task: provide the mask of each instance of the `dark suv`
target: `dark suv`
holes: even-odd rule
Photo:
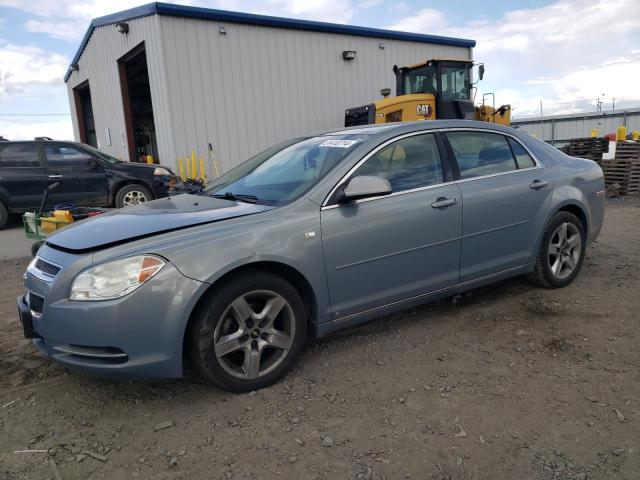
[[[0,228],[4,227],[9,213],[18,213],[38,209],[46,186],[54,182],[59,184],[49,192],[47,207],[65,203],[71,203],[80,206],[109,206],[122,207],[167,196],[177,181],[177,177],[166,167],[121,161],[85,144],[39,139],[33,141],[0,141]]]

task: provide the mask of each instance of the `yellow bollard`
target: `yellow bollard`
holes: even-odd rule
[[[178,159],[178,163],[179,175],[182,181],[185,181],[186,177],[185,178],[184,169],[183,160],[180,156]]]
[[[154,164],[154,160],[152,155],[146,155],[146,163],[152,165],[150,164]]]
[[[191,178],[193,179],[197,179],[197,171],[196,158],[196,154],[195,150],[192,150],[191,159]]]
[[[593,138],[599,137],[598,136],[598,129],[594,129],[596,128],[592,129],[591,129],[590,133],[590,137]]]
[[[202,180],[206,180],[207,178],[205,166],[203,157],[200,157],[199,161],[200,165],[200,177]]]
[[[626,127],[624,126],[620,126],[617,128],[616,137],[617,141],[625,141],[626,139]]]
[[[637,142],[640,138],[640,132],[638,130],[634,130],[631,135],[632,135],[632,139]]]

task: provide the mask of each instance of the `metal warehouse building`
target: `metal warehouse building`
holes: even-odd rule
[[[380,88],[396,86],[392,65],[409,65],[433,58],[470,59],[476,42],[469,40],[215,10],[160,3],[153,3],[93,20],[65,76],[71,106],[75,137],[119,158],[133,161],[150,154],[165,165],[176,167],[178,157],[187,157],[195,149],[198,155],[206,157],[209,142],[213,145],[223,172],[271,145],[287,138],[344,125],[344,109],[380,98]]]
[[[516,119],[512,120],[511,126],[533,135],[555,146],[560,147],[567,143],[570,139],[588,137],[592,129],[597,129],[600,136],[610,133],[614,133],[619,126],[625,126],[628,132],[635,130],[640,130],[640,108],[607,111],[561,115]]]

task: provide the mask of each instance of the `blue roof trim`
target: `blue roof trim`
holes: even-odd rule
[[[178,5],[156,2],[97,18],[92,21],[72,61],[72,65],[78,62],[90,38],[93,31],[97,27],[155,14],[211,20],[227,22],[266,26],[302,30],[352,35],[387,39],[411,41],[471,48],[477,44],[474,40],[423,34],[411,33],[374,28],[295,19],[196,7]],[[71,74],[70,68],[63,79],[67,82]]]

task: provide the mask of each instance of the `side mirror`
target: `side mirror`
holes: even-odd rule
[[[479,80],[482,80],[484,76],[485,70],[484,64],[480,64],[478,70]]]
[[[87,161],[87,163],[90,167],[95,168],[99,167],[100,164],[98,160],[94,158],[89,158]]]
[[[388,195],[392,193],[392,188],[388,180],[384,178],[376,176],[368,176],[365,175],[353,177],[345,187],[337,202],[340,203],[344,203],[360,199],[379,196]]]

